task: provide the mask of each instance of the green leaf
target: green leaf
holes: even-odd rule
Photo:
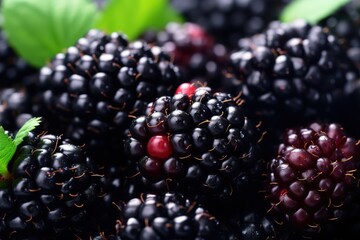
[[[178,22],[182,20],[179,14],[173,9],[171,7],[168,0],[157,0],[153,1],[145,0],[110,0],[107,4],[96,22],[95,27],[103,30],[109,33],[112,32],[122,32],[126,34],[130,40],[134,40],[147,29],[162,29],[169,21],[174,21]]]
[[[13,143],[17,146],[23,141],[24,137],[26,137],[28,134],[30,132],[36,128],[40,123],[41,121],[41,117],[36,117],[29,119],[19,130],[16,135],[13,141]]]
[[[15,152],[18,145],[23,141],[24,137],[28,135],[28,133],[34,129],[39,125],[41,121],[41,117],[37,117],[29,119],[22,127],[21,127],[16,135],[14,140],[7,134],[2,126],[0,126],[0,176],[6,176],[8,173],[8,164],[11,160]]]
[[[47,0],[43,1],[37,0],[3,0],[2,12],[3,14],[3,26],[10,43],[18,53],[22,57],[31,64],[37,67],[41,67],[58,53],[75,43],[77,39],[81,37],[92,27],[96,20],[97,12],[95,4],[86,0]]]
[[[3,127],[1,125],[0,127],[0,171],[0,175],[5,176],[7,175],[8,171],[7,167],[9,162],[14,154],[16,150],[16,146],[13,142],[11,138],[6,134]]]
[[[338,9],[351,1],[352,0],[293,0],[282,12],[279,19],[283,22],[291,22],[297,19],[305,19],[310,23],[315,24],[321,20],[329,16]]]

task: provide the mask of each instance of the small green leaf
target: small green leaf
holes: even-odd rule
[[[8,172],[8,167],[7,169],[8,163],[10,161],[16,150],[16,146],[13,142],[11,138],[6,134],[3,127],[1,125],[0,128],[0,175],[5,176],[6,176]]]
[[[28,134],[30,132],[36,128],[40,123],[41,121],[41,117],[36,117],[29,119],[19,130],[16,135],[13,141],[13,143],[17,146],[23,141],[24,137],[26,137]]]
[[[134,40],[147,29],[159,29],[165,27],[166,23],[173,21],[178,22],[182,20],[179,14],[173,9],[171,7],[168,0],[157,0],[153,1],[145,0],[110,0],[105,7],[97,21],[95,27],[110,33],[119,31],[124,33],[128,36],[130,40]]]
[[[41,121],[41,117],[36,117],[30,119],[21,127],[16,135],[14,140],[7,134],[2,126],[0,126],[0,176],[6,176],[8,173],[8,164],[11,160],[15,152],[17,147],[23,140],[25,136],[39,125]]]
[[[282,12],[279,19],[283,22],[289,22],[293,21],[297,19],[305,19],[310,23],[315,24],[321,20],[329,16],[338,9],[351,1],[352,0],[293,0]]]
[[[97,12],[95,4],[86,0],[48,0],[44,1],[34,0],[3,0],[2,8],[4,29],[10,43],[18,53],[22,57],[31,64],[37,67],[41,67],[53,57],[64,49],[72,45],[92,27],[97,17]]]

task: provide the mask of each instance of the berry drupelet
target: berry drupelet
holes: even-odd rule
[[[263,163],[259,145],[262,139],[263,135],[258,126],[245,116],[241,98],[220,92],[213,93],[209,87],[200,87],[195,90],[188,84],[183,84],[190,87],[186,90],[182,84],[174,97],[166,96],[161,97],[148,106],[147,116],[141,116],[134,120],[130,126],[124,145],[125,152],[128,157],[128,168],[132,177],[137,178],[152,191],[161,192],[168,190],[178,191],[189,197],[194,197],[200,202],[205,201],[209,207],[214,201],[216,209],[226,209],[230,210],[231,206],[224,204],[219,206],[217,200],[221,200],[229,203],[237,198],[247,201],[251,198],[251,194],[258,190],[257,183],[262,170]],[[248,198],[241,197],[246,193]],[[241,201],[237,199],[238,207]]]
[[[170,54],[175,64],[180,67],[185,79],[194,82],[202,82],[213,88],[218,88],[220,84],[219,78],[221,78],[222,72],[228,58],[228,53],[226,47],[220,43],[216,43],[213,37],[208,33],[199,25],[189,22],[181,23],[171,22],[166,25],[165,30],[159,31],[148,31],[143,34],[144,40],[152,44],[161,46],[162,50]]]
[[[149,45],[142,41],[128,42],[126,36],[115,32],[108,34],[92,28],[85,36],[79,39],[75,45],[68,48],[65,52],[57,54],[51,62],[40,70],[39,88],[42,101],[46,110],[45,115],[57,116],[58,120],[54,125],[53,131],[59,131],[72,140],[76,144],[83,145],[90,156],[102,157],[113,153],[111,147],[121,140],[122,133],[129,125],[132,117],[143,114],[148,103],[160,96],[172,94],[182,79],[177,67],[171,63],[170,56],[161,51],[159,47]],[[120,148],[116,148],[114,155],[119,155]]]
[[[16,131],[29,119],[32,117],[32,105],[31,98],[26,88],[16,89],[18,88],[5,88],[0,90],[0,125],[5,129],[11,132]]]
[[[139,198],[134,198],[126,203],[122,212],[120,220],[116,226],[118,235],[122,239],[136,240],[157,239],[161,240],[172,239],[212,239],[217,240],[226,239],[230,239],[230,235],[225,228],[216,218],[200,205],[186,198],[180,194],[168,192],[160,195],[147,194]]]
[[[305,235],[317,234],[330,225],[332,221],[340,221],[346,217],[353,209],[348,209],[351,205],[357,189],[357,177],[356,172],[359,168],[360,146],[358,141],[346,135],[342,127],[338,124],[333,123],[329,124],[313,123],[306,127],[291,128],[286,130],[284,136],[282,145],[280,144],[277,156],[270,162],[268,172],[267,193],[272,206],[269,211],[275,215],[280,215],[283,222],[287,223],[286,225]]]
[[[338,121],[339,116],[347,97],[344,90],[349,82],[353,82],[358,76],[356,68],[350,59],[346,56],[346,51],[335,36],[329,33],[327,29],[317,25],[310,25],[302,19],[289,23],[272,22],[264,32],[240,40],[240,49],[231,55],[231,63],[225,75],[224,84],[224,90],[234,94],[242,91],[242,95],[256,117],[264,122],[268,131],[305,124],[314,121]]]
[[[111,218],[104,218],[103,214],[109,217],[112,211],[107,201],[108,194],[104,191],[101,180],[103,176],[81,148],[58,136],[50,134],[37,135],[32,132],[39,123],[39,118],[32,118],[24,124],[16,134],[14,140],[7,136],[2,127],[0,133],[2,141],[1,151],[0,184],[0,233],[1,239],[44,239],[65,239],[85,238],[95,229],[105,229],[108,224],[113,222]],[[107,220],[99,223],[98,219],[106,219]]]
[[[7,87],[0,89],[0,125],[5,129],[10,132],[14,132],[18,131],[23,124],[32,117],[36,117],[41,116],[42,112],[41,106],[36,96],[37,91],[31,87],[27,86],[20,85],[15,87]],[[42,121],[42,131],[47,131],[50,120],[50,116],[46,116],[47,121]]]

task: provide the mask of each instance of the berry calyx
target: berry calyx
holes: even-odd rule
[[[194,94],[196,90],[196,86],[195,88],[194,84],[188,83],[182,83],[181,86],[180,84],[176,90],[175,94],[185,94],[189,97],[192,97]]]
[[[150,156],[154,158],[164,160],[169,158],[172,154],[172,148],[171,143],[167,136],[163,135],[157,135],[152,137],[151,137],[147,145],[147,150]]]

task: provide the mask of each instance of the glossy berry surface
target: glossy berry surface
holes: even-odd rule
[[[172,150],[171,143],[167,136],[162,136],[157,135],[150,138],[147,145],[147,151],[151,157],[158,158],[156,159],[164,160],[168,158],[172,155]]]
[[[161,97],[148,106],[147,115],[139,117],[131,123],[127,137],[124,142],[124,149],[128,159],[126,167],[131,171],[130,176],[134,176],[148,189],[160,193],[169,189],[208,203],[214,202],[218,199],[228,202],[232,202],[239,197],[243,201],[248,201],[240,195],[249,190],[249,196],[256,191],[263,165],[260,144],[263,136],[260,128],[246,116],[240,99],[229,94],[218,92],[213,93],[209,87],[199,87],[190,97],[185,94],[177,94],[172,97]],[[220,207],[230,210],[231,207],[225,205]]]
[[[36,108],[36,104],[31,102],[31,95],[28,91],[28,89],[24,88],[19,89],[14,87],[5,88],[0,90],[0,125],[5,129],[9,131],[17,131],[26,121],[32,117],[33,109]]]
[[[183,239],[228,239],[228,234],[219,221],[205,209],[196,203],[184,198],[181,194],[175,193],[165,193],[160,195],[150,194],[143,195],[143,198],[133,198],[125,204],[122,212],[121,219],[117,226],[118,231],[117,235],[125,239]]]
[[[358,30],[360,25],[360,15],[357,9],[355,2],[350,1],[335,12],[329,16],[319,22],[319,24],[323,26],[328,28],[330,32],[339,37],[343,43],[348,47],[347,54],[357,65],[359,68],[360,64],[360,31]]]
[[[278,21],[271,22],[265,30],[248,38],[239,39],[239,49],[230,56],[231,63],[223,81],[225,90],[234,94],[241,93],[249,107],[254,110],[251,112],[269,126],[267,130],[280,129],[319,120],[338,121],[341,115],[341,109],[347,104],[347,97],[344,90],[349,82],[353,82],[359,76],[354,64],[346,54],[346,48],[335,35],[330,34],[328,30],[319,25],[311,25],[302,19],[289,23],[282,23]]]
[[[171,22],[166,25],[164,30],[156,32],[150,31],[144,33],[143,39],[147,42],[160,46],[162,50],[170,55],[175,63],[180,69],[185,79],[194,83],[198,83],[199,82],[216,89],[220,84],[219,80],[228,58],[228,50],[226,46],[215,41],[214,37],[201,26],[192,22],[179,23]]]
[[[342,127],[338,124],[333,123],[329,124],[313,123],[306,127],[288,129],[284,135],[283,142],[278,149],[278,153],[270,163],[269,170],[269,180],[267,188],[270,201],[272,205],[269,211],[283,214],[283,220],[296,229],[300,229],[306,232],[320,232],[321,228],[330,222],[340,220],[344,217],[344,210],[347,204],[351,204],[351,200],[357,187],[357,182],[355,173],[359,165],[360,150],[358,141],[346,135]]]
[[[143,114],[148,103],[163,95],[173,94],[177,86],[183,81],[178,68],[172,63],[169,55],[165,53],[157,46],[151,45],[139,40],[130,43],[125,34],[114,32],[109,34],[96,29],[91,29],[72,46],[68,47],[65,51],[57,54],[48,65],[44,66],[40,69],[40,78],[38,85],[40,92],[38,97],[41,101],[45,116],[56,116],[57,122],[52,130],[65,135],[75,143],[79,145],[83,145],[90,156],[105,160],[103,156],[119,155],[123,151],[114,145],[122,140],[124,130],[129,127],[132,119]]]
[[[40,136],[30,133],[19,147],[16,152],[8,167],[10,174],[8,178],[1,181],[0,194],[0,213],[3,226],[0,230],[0,237],[6,239],[27,239],[31,237],[42,239],[45,235],[49,239],[71,238],[89,236],[94,229],[105,231],[107,224],[112,222],[111,214],[112,206],[107,204],[108,195],[101,180],[102,176],[100,171],[92,161],[88,159],[85,153],[81,148],[58,136],[46,134]],[[102,223],[98,219],[106,220]]]
[[[197,88],[193,85],[195,84],[188,83],[183,83],[179,85],[175,92],[175,94],[184,94],[188,96],[189,97],[193,97],[191,96],[195,93],[196,89]]]
[[[171,0],[172,4],[176,10],[182,13],[186,20],[198,24],[204,28],[218,41],[224,44],[230,48],[236,47],[238,39],[242,37],[257,33],[266,27],[269,21],[275,19],[280,9],[285,5],[287,1],[281,0],[262,0],[242,1],[230,0],[226,1],[218,0],[211,0],[207,1],[197,0]]]

